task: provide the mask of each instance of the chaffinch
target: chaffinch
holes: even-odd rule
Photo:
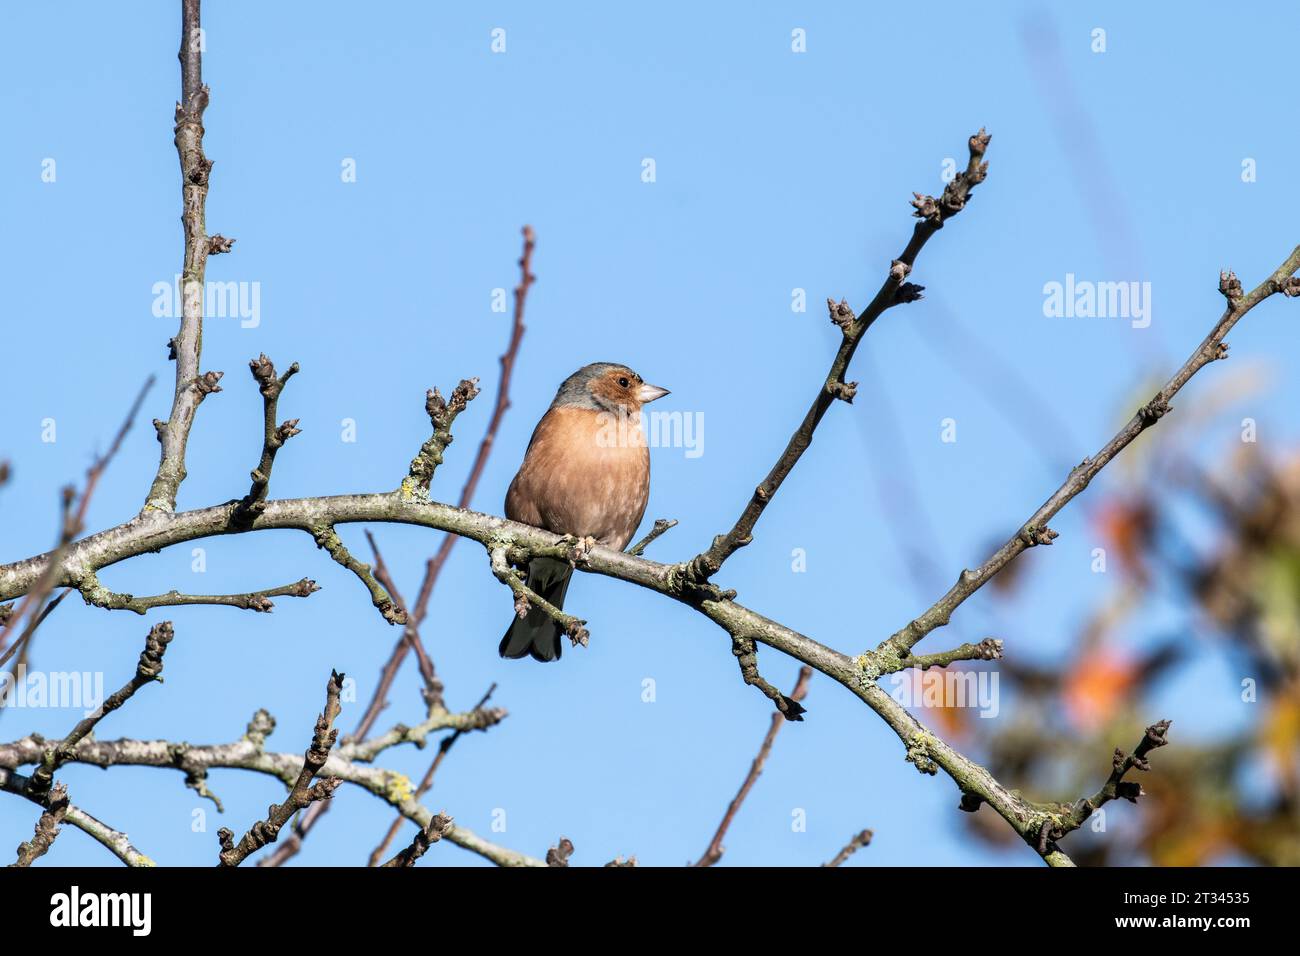
[[[579,369],[562,383],[550,407],[534,431],[521,466],[506,494],[505,513],[510,519],[576,538],[594,538],[598,543],[621,551],[631,540],[644,515],[648,497],[650,464],[648,448],[640,424],[641,406],[669,394],[667,390],[647,383],[624,364],[594,363]],[[538,661],[558,660],[561,655],[562,629],[542,610],[533,606],[523,618],[516,617],[498,646],[502,658],[521,658],[529,654]],[[569,562],[540,556],[529,561],[526,579],[527,587],[557,608],[562,608],[573,569]]]

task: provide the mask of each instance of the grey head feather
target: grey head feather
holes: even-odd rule
[[[604,408],[590,391],[590,382],[613,369],[625,371],[632,377],[639,379],[628,367],[620,363],[597,362],[586,365],[568,377],[560,386],[551,407],[565,406],[600,410]]]

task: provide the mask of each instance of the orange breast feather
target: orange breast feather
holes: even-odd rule
[[[556,532],[594,538],[602,544],[620,549],[626,546],[642,520],[648,497],[649,455],[643,434],[634,416],[621,417],[589,409],[561,407],[549,410],[536,429],[522,465],[507,494],[506,516]]]

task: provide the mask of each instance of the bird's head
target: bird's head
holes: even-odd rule
[[[623,364],[601,362],[588,365],[574,373],[560,386],[553,405],[586,408],[617,413],[621,410],[627,413],[637,413],[643,405],[669,394],[667,389],[645,383],[640,375]]]

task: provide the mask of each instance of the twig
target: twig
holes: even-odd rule
[[[748,685],[755,686],[776,705],[779,714],[791,721],[802,721],[802,716],[806,711],[799,702],[801,697],[785,696],[761,676],[758,669],[756,648],[753,639],[741,637],[733,637],[733,653],[737,658],[744,682]]]
[[[433,711],[426,720],[414,726],[399,724],[385,733],[364,739],[346,742],[337,748],[340,755],[350,760],[365,762],[371,761],[388,748],[403,743],[412,743],[421,748],[425,745],[429,734],[442,730],[453,730],[457,736],[466,732],[486,730],[501,722],[509,713],[503,708],[487,708],[480,705],[472,710],[462,713],[455,713],[442,709]]]
[[[434,474],[438,466],[442,464],[445,449],[453,440],[451,429],[456,418],[479,393],[476,378],[462,380],[453,390],[449,399],[444,399],[436,387],[427,392],[426,408],[433,430],[431,437],[423,444],[418,454],[411,462],[407,477],[402,484],[403,495],[427,495]]]
[[[432,817],[428,825],[419,829],[410,844],[391,859],[382,865],[382,867],[412,867],[433,843],[439,842],[453,826],[453,819],[440,812]]]
[[[304,766],[303,754],[275,753],[265,750],[266,740],[276,724],[269,714],[259,710],[240,739],[227,744],[187,745],[179,755],[177,743],[165,739],[153,740],[127,739],[82,741],[68,762],[103,768],[119,766],[142,766],[183,771],[189,777],[215,769],[239,769],[268,775],[293,788]],[[318,776],[354,785],[378,798],[420,827],[427,826],[434,813],[413,798],[410,780],[398,772],[353,762],[346,755],[348,744],[336,746]],[[7,769],[41,761],[48,744],[44,739],[32,734],[15,742],[0,744],[0,787],[22,794],[26,778]],[[458,824],[444,838],[503,867],[544,867],[544,861],[488,841]],[[8,777],[17,778],[18,784],[5,784]],[[391,743],[394,747],[408,741],[398,740]]]
[[[256,822],[236,845],[233,839],[234,835],[228,828],[221,828],[218,833],[221,848],[220,867],[236,867],[252,853],[277,839],[279,831],[298,811],[316,801],[329,800],[341,782],[338,778],[325,778],[313,784],[314,778],[325,765],[337,737],[337,731],[331,728],[341,708],[339,700],[344,675],[332,670],[326,689],[326,705],[317,720],[311,744],[306,752],[301,770],[286,800],[269,808],[266,820]]]
[[[0,667],[21,649],[25,649],[37,629],[58,602],[50,602],[39,615],[33,610],[42,605],[57,586],[58,569],[77,531],[77,526],[72,510],[75,492],[71,487],[65,487],[61,493],[61,510],[60,532],[55,549],[50,553],[51,559],[48,565],[35,580],[33,586],[14,607],[10,607],[3,619],[4,630],[0,631],[0,650],[5,646],[3,638],[23,619],[29,608],[33,609],[26,624],[19,636],[0,660]]]
[[[708,847],[701,858],[695,863],[695,867],[711,867],[720,860],[724,852],[722,842],[733,820],[761,773],[785,718],[779,712],[773,714],[769,728],[748,773],[736,795],[730,803]],[[802,700],[806,694],[813,669],[804,665],[800,670],[796,684],[790,696],[795,701]]]
[[[466,732],[466,728],[458,728],[455,732],[440,741],[437,753],[416,790],[414,796],[418,800],[431,789],[434,778],[443,760],[462,735]],[[399,831],[403,822],[403,817],[398,816],[392,822],[385,836],[372,852],[369,859],[368,865],[372,867],[377,866]],[[493,683],[474,708],[474,712],[482,711],[496,689],[497,684]],[[496,707],[494,710],[504,715],[506,711]]]
[[[1300,268],[1300,249],[1299,245],[1277,270],[1247,295],[1243,295],[1241,286],[1233,272],[1221,273],[1220,288],[1228,302],[1228,307],[1214,327],[1197,348],[1150,401],[1141,407],[1128,422],[1095,456],[1085,459],[1071,471],[1065,481],[993,555],[974,571],[964,570],[949,591],[922,614],[880,644],[875,653],[885,659],[902,655],[933,630],[947,624],[956,608],[979,589],[1023,551],[1040,544],[1050,544],[1057,534],[1046,525],[1066,504],[1083,491],[1097,474],[1139,435],[1171,410],[1170,401],[1199,370],[1214,361],[1227,358],[1229,348],[1223,340],[1239,320],[1257,305],[1275,293],[1294,295],[1289,290],[1297,287],[1292,275]]]
[[[164,654],[174,635],[172,623],[164,621],[151,628],[137,663],[136,671],[130,681],[108,697],[96,711],[81,720],[67,736],[47,749],[30,782],[31,794],[40,797],[49,791],[54,773],[71,758],[79,742],[88,736],[102,719],[125,704],[141,687],[161,680]]]
[[[978,572],[964,573],[947,608],[935,606],[886,648],[852,659],[795,630],[752,611],[723,594],[706,591],[687,565],[667,565],[596,546],[585,555],[580,569],[628,581],[684,602],[720,625],[729,635],[748,638],[775,648],[835,678],[877,713],[896,732],[916,766],[944,769],[962,790],[964,803],[985,801],[1035,850],[1045,812],[1001,784],[987,770],[957,751],[919,722],[874,680],[897,665],[919,637],[946,621],[950,611],[1024,547],[1052,540],[1052,529],[1031,520],[1008,548]],[[384,521],[427,527],[471,538],[490,548],[505,547],[511,565],[541,556],[564,558],[572,556],[572,547],[559,536],[535,528],[395,492],[272,501],[247,529],[232,528],[231,521],[237,502],[118,525],[48,553],[0,566],[0,602],[26,594],[50,573],[54,586],[69,586],[71,576],[180,543],[214,535],[285,528],[313,531],[325,524]],[[1225,334],[1248,310],[1271,293],[1300,294],[1300,282],[1292,274],[1300,263],[1300,249],[1260,288],[1246,296],[1233,275],[1225,273],[1220,284],[1230,306],[1226,315],[1184,369],[1135,417],[1144,429],[1169,410],[1168,398],[1201,366],[1226,354]],[[1054,514],[1104,463],[1101,455],[1076,471],[1069,482],[1080,486],[1043,506]],[[861,322],[845,307],[834,311],[847,334]],[[940,203],[918,198],[918,213],[932,217]],[[429,816],[412,808],[422,826]],[[900,274],[895,294],[905,294]],[[836,395],[846,397],[846,382]]]
[[[561,837],[559,843],[549,849],[545,857],[547,866],[551,868],[569,868],[569,861],[575,849],[574,844],[567,837]]]
[[[369,565],[356,559],[342,542],[335,528],[331,524],[314,529],[313,535],[318,547],[326,551],[335,562],[352,572],[366,587],[370,595],[372,603],[389,625],[405,624],[407,620],[406,611],[396,603],[375,578]]]
[[[133,867],[151,867],[155,865],[154,861],[133,846],[126,834],[112,828],[74,805],[69,804],[64,816],[64,822],[78,828],[97,841],[116,856],[123,864]],[[48,807],[54,791],[47,791],[43,796],[30,793],[30,778],[0,766],[0,790],[24,797],[43,807]]]
[[[823,867],[830,868],[838,867],[847,861],[858,850],[869,845],[873,837],[873,831],[865,829],[853,837],[837,854],[832,860],[822,865]]]
[[[130,610],[142,615],[152,608],[188,605],[210,605],[225,606],[265,613],[271,612],[275,606],[271,598],[285,596],[305,598],[321,589],[312,579],[304,578],[291,584],[243,594],[207,595],[184,594],[174,590],[161,595],[143,596],[113,592],[103,587],[93,573],[84,577],[79,590],[87,604],[110,610]]]
[[[151,374],[141,387],[106,452],[95,459],[87,471],[82,491],[76,498],[77,510],[71,511],[75,493],[68,487],[62,491],[63,512],[55,555],[60,557],[68,545],[83,529],[85,516],[100,479],[120,449],[138,414],[146,396],[156,380]],[[53,582],[42,579],[35,589],[28,592],[16,607],[0,608],[0,649],[4,648],[3,631],[18,623],[27,608],[40,605],[54,588]],[[43,612],[31,622],[15,646],[26,644],[43,621],[59,602],[60,598],[46,606]],[[0,664],[8,660],[8,653]]]
[[[653,527],[648,534],[626,551],[633,556],[642,556],[649,545],[679,523],[676,519],[661,519],[655,519]]]
[[[528,290],[536,279],[530,268],[535,241],[533,229],[526,225],[522,228],[523,250],[519,260],[520,280],[514,291],[515,302],[510,337],[506,350],[500,357],[501,374],[493,410],[458,501],[458,508],[468,509],[492,449],[501,423],[510,405],[510,388],[515,363],[525,331],[524,318]],[[402,638],[396,644],[381,672],[380,680],[354,737],[364,737],[369,731],[380,710],[386,705],[388,693],[408,651],[413,647],[420,656],[424,646],[418,629],[425,619],[435,584],[460,536],[446,532],[435,555],[426,562],[424,577]],[[294,855],[320,816],[327,812],[331,803],[317,803],[301,816],[295,826],[292,838],[281,844],[262,864],[277,867]],[[420,660],[427,701],[431,707],[444,707],[442,682],[437,678],[426,652]],[[388,834],[377,852],[381,854],[391,842],[402,823],[400,815],[392,823]],[[446,751],[441,748],[425,778],[429,783]],[[425,661],[429,661],[428,669],[432,679],[424,671]]]
[[[205,206],[212,164],[203,151],[203,114],[209,102],[209,89],[202,81],[202,56],[200,0],[182,0],[182,32],[178,56],[181,67],[181,96],[175,111],[175,142],[181,167],[183,200],[184,256],[182,272],[182,313],[178,333],[169,343],[176,363],[175,391],[168,421],[154,421],[161,447],[160,463],[142,511],[173,513],[179,488],[186,475],[185,464],[186,444],[197,408],[206,395],[220,390],[221,372],[199,373],[206,265],[209,251],[229,251],[230,240],[205,235]]]
[[[35,632],[58,606],[72,589],[65,589],[61,594],[46,603],[40,614],[29,624],[28,628],[13,645],[0,658],[0,667],[4,666],[15,654],[19,655],[13,671],[28,658],[31,641]]]
[[[590,635],[585,626],[586,621],[566,613],[538,595],[527,586],[516,571],[510,567],[507,557],[507,550],[503,547],[495,547],[490,550],[491,568],[494,576],[511,590],[515,597],[515,612],[520,619],[526,616],[530,607],[537,607],[549,616],[570,639],[574,646],[588,644]]]
[[[425,648],[418,627],[412,626],[409,615],[402,639],[415,652],[420,673],[423,680],[426,705],[432,709],[445,709],[443,694],[443,685]],[[367,529],[365,533],[374,555],[374,571],[376,579],[385,587],[402,608],[406,604],[390,574],[373,534]],[[386,686],[383,695],[375,694],[363,720],[364,729],[358,731],[354,736],[366,735],[387,694]]]
[[[36,823],[32,840],[21,844],[18,848],[16,861],[10,867],[28,867],[47,852],[57,837],[61,826],[69,808],[66,786],[61,783],[50,790],[47,806]]]
[[[1002,659],[1003,643],[1000,639],[987,638],[977,644],[965,643],[951,650],[932,654],[908,655],[899,661],[899,669],[916,668],[924,671],[932,667],[944,667],[959,661],[986,661]]]
[[[522,274],[514,292],[515,299],[511,335],[505,352],[500,356],[501,376],[498,386],[493,412],[480,443],[468,476],[463,486],[457,505],[460,509],[468,509],[493,447],[501,423],[507,410],[511,407],[510,390],[514,368],[525,330],[524,320],[527,292],[537,277],[531,273],[531,260],[535,244],[534,232],[530,226],[525,225],[522,231],[524,243],[519,265]],[[425,618],[434,587],[442,569],[460,537],[453,533],[446,533],[435,555],[426,562],[425,575],[416,601],[411,627],[419,628]]]
[[[258,384],[264,407],[263,436],[263,448],[259,464],[250,474],[252,485],[242,502],[241,515],[250,515],[258,512],[266,498],[276,453],[289,439],[302,431],[297,426],[300,419],[291,419],[277,425],[278,400],[286,384],[301,368],[295,361],[284,374],[277,378],[274,364],[263,352],[258,359],[250,360],[249,365],[253,377]]]
[[[760,516],[812,441],[815,430],[835,399],[851,402],[857,385],[844,380],[850,362],[867,329],[889,308],[921,298],[921,287],[904,281],[911,272],[917,256],[929,238],[964,207],[971,190],[985,179],[988,165],[982,160],[991,137],[982,129],[969,139],[970,158],[966,169],[955,176],[938,199],[916,193],[912,205],[919,220],[905,249],[893,263],[881,288],[859,317],[855,317],[846,303],[828,300],[832,321],[842,329],[843,339],[824,382],[781,456],[757,488],[731,530],[716,537],[709,549],[696,556],[685,567],[690,578],[697,582],[707,581],[735,551],[749,543]]]
[[[1164,746],[1168,743],[1167,734],[1172,721],[1162,720],[1148,727],[1132,755],[1118,748],[1114,751],[1111,774],[1101,788],[1089,798],[1083,798],[1071,807],[1066,807],[1062,813],[1053,815],[1051,806],[1039,825],[1037,850],[1051,866],[1074,866],[1073,862],[1055,844],[1065,836],[1082,826],[1095,810],[1114,799],[1124,799],[1134,803],[1145,793],[1139,783],[1122,780],[1126,773],[1135,768],[1144,772],[1152,769],[1146,758],[1150,751]]]

